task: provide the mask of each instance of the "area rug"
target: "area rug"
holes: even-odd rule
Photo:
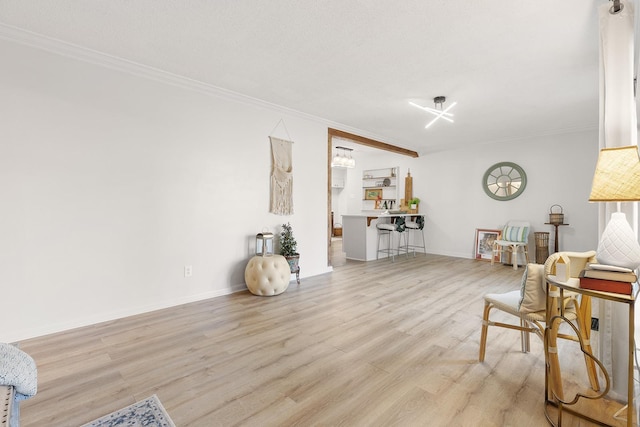
[[[155,394],[146,399],[111,413],[82,426],[81,427],[151,427],[176,427],[156,395]]]

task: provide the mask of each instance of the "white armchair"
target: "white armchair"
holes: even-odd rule
[[[525,266],[529,263],[528,248],[528,238],[530,230],[530,223],[525,221],[509,221],[503,229],[501,239],[494,241],[491,262],[492,266],[496,258],[501,259],[502,253],[506,250],[511,253],[511,260],[514,270],[517,270],[518,266],[518,252],[522,251],[526,259]]]

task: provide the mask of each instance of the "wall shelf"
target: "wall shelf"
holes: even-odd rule
[[[399,167],[392,167],[390,168],[385,168],[364,170],[362,177],[363,199],[362,210],[369,211],[379,211],[395,209],[399,209],[398,190],[398,177]]]

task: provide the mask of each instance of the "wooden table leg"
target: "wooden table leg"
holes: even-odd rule
[[[545,349],[547,354],[547,366],[549,377],[549,389],[547,393],[549,400],[564,399],[563,387],[562,385],[560,367],[558,355],[557,340],[558,331],[561,321],[560,317],[554,317],[549,328],[547,330],[545,345]]]
[[[564,397],[561,379],[557,342],[558,330],[561,322],[559,306],[559,300],[563,298],[558,288],[547,283],[546,322],[546,326],[544,338],[545,359],[546,361],[547,382],[545,391],[547,400],[557,402],[557,398],[563,399]]]
[[[592,309],[591,301],[591,297],[583,294],[580,305],[578,308],[578,326],[584,348],[590,355],[594,355],[592,349],[590,342],[591,313]],[[599,391],[600,389],[595,363],[592,357],[590,357],[585,354],[584,356],[587,370],[591,386],[594,391]]]

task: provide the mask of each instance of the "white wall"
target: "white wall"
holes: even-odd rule
[[[598,153],[598,135],[595,131],[542,137],[509,143],[488,145],[468,150],[443,152],[425,156],[415,169],[414,194],[425,195],[421,208],[427,212],[426,228],[428,237],[427,250],[442,254],[463,257],[474,255],[475,228],[501,228],[509,219],[530,221],[532,228],[530,239],[530,255],[535,253],[533,231],[549,231],[553,240],[553,227],[544,223],[549,221],[549,208],[556,203],[563,207],[564,222],[571,225],[559,227],[559,250],[583,251],[596,248],[598,239],[597,224],[597,205],[587,202]],[[509,161],[520,165],[527,175],[528,183],[522,195],[510,201],[497,201],[488,197],[484,192],[481,184],[484,173],[491,165],[503,161]],[[554,252],[552,240],[549,251]]]
[[[254,249],[255,234],[266,228],[277,234],[281,223],[290,221],[298,238],[302,278],[329,272],[326,244],[326,157],[327,125],[252,104],[234,101],[189,90],[1,40],[0,94],[0,145],[0,279],[3,305],[0,341],[12,341],[244,289],[244,268]],[[270,132],[275,136],[293,138],[294,194],[294,216],[269,214]],[[184,278],[183,266],[193,265],[193,278]],[[281,118],[287,126],[274,129]]]
[[[503,143],[489,144],[472,149],[447,151],[423,155],[416,159],[388,153],[357,157],[357,168],[349,171],[350,176],[348,189],[349,213],[359,213],[361,209],[361,178],[363,169],[400,166],[400,197],[404,198],[404,179],[409,169],[413,178],[413,196],[421,199],[420,212],[426,215],[427,252],[473,259],[476,228],[501,228],[509,219],[531,221],[530,249],[531,261],[535,256],[534,231],[550,232],[550,253],[554,247],[554,228],[548,224],[550,207],[558,203],[563,209],[566,226],[559,227],[559,250],[588,250],[596,248],[598,239],[597,226],[597,205],[587,202],[598,153],[598,134],[595,130],[576,133],[541,137]],[[497,201],[488,197],[482,189],[482,178],[489,166],[502,161],[509,161],[520,165],[527,175],[528,183],[522,195],[510,201]]]
[[[332,271],[327,265],[326,206],[327,172],[327,124],[318,119],[230,97],[214,96],[0,39],[0,118],[0,279],[3,303],[1,341],[13,341],[244,289],[244,267],[252,253],[255,234],[265,228],[277,233],[279,224],[290,220],[298,238],[303,278]],[[534,230],[547,231],[548,208],[560,203],[571,226],[561,228],[561,249],[582,250],[597,246],[597,208],[586,201],[597,154],[597,132],[587,132],[426,155],[417,159],[391,154],[363,159],[348,174],[340,208],[350,213],[361,210],[361,169],[400,166],[401,196],[408,167],[414,179],[414,195],[422,198],[421,211],[427,215],[427,248],[430,252],[472,258],[475,228],[495,228],[512,218],[531,220]],[[268,214],[270,156],[268,136],[287,137],[284,127],[274,128],[281,118],[295,143],[293,149],[295,215],[285,217]],[[506,203],[486,197],[479,183],[485,170],[497,161],[513,161],[523,166],[530,180],[524,195]],[[184,265],[193,265],[193,278],[183,278]]]

